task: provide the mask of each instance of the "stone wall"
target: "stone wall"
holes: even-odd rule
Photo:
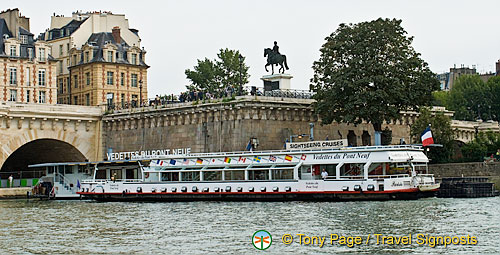
[[[133,112],[127,111],[104,115],[103,120],[103,144],[104,152],[111,150],[116,152],[160,149],[191,148],[191,152],[239,151],[244,150],[250,138],[257,138],[259,142],[258,150],[276,150],[283,149],[284,143],[291,135],[304,134],[308,135],[310,131],[309,123],[314,123],[314,140],[325,140],[348,139],[350,143],[357,146],[374,144],[374,131],[372,125],[364,123],[359,125],[334,123],[329,125],[321,125],[311,106],[312,100],[306,99],[299,99],[245,96],[229,102],[222,102],[194,105],[189,103],[156,109],[152,108]],[[393,131],[393,143],[399,143],[400,137],[409,142],[409,125],[415,120],[416,114],[406,113],[401,120],[383,126],[389,126]],[[309,136],[299,139],[294,138],[294,142],[309,141]]]

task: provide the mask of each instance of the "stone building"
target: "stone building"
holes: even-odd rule
[[[21,16],[18,9],[8,10],[0,13],[0,88],[0,101],[55,104],[57,96],[56,79],[56,60],[50,55],[50,47],[47,42],[40,40],[35,40],[29,28],[29,18]]]
[[[147,66],[144,61],[145,51],[136,46],[130,46],[126,42],[120,35],[120,27],[114,27],[112,33],[104,32],[92,34],[84,45],[80,48],[72,48],[69,53],[70,57],[69,75],[71,85],[67,91],[72,97],[71,104],[84,105],[101,105],[116,106],[119,108],[124,108],[130,105],[134,106],[147,97]]]
[[[73,48],[81,51],[85,44],[89,47],[95,47],[89,44],[90,37],[95,34],[112,32],[113,27],[118,27],[121,39],[131,48],[141,52],[144,59],[145,50],[139,48],[141,40],[138,34],[138,30],[129,27],[128,19],[122,14],[114,14],[110,12],[82,12],[78,11],[72,13],[71,17],[54,14],[51,18],[51,23],[50,28],[41,36],[51,44],[53,56],[59,61],[57,68],[58,98],[58,103],[67,104],[86,104],[85,91],[82,99],[82,94],[76,95],[78,102],[74,102],[75,95],[72,95],[75,84],[72,84],[74,76],[70,78],[70,66],[75,66],[75,62],[71,63],[70,52]],[[142,81],[143,83],[144,98],[147,98],[147,88],[146,75],[144,72]],[[96,96],[93,105],[103,104],[102,98],[98,101]],[[97,74],[91,77],[91,82],[98,80]],[[86,83],[86,78],[82,73],[82,81]],[[108,65],[106,68],[116,68],[116,65],[112,67]],[[121,70],[114,75],[121,75]],[[104,76],[108,75],[106,70]],[[128,93],[131,97],[133,93]],[[120,92],[118,96],[122,96]],[[88,96],[92,99],[92,96]]]

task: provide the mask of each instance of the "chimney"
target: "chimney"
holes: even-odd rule
[[[500,61],[499,59],[496,63],[496,74],[497,76],[500,75]]]
[[[117,44],[121,44],[120,28],[118,26],[114,26],[116,27],[113,27],[112,31],[112,35],[114,39]]]

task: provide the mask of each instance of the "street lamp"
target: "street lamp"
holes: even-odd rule
[[[142,86],[143,82],[141,79],[139,82],[140,96],[139,101],[140,99],[139,103],[139,107],[142,107]]]
[[[239,75],[239,84],[240,82],[239,90],[239,94],[241,97],[242,93],[242,69],[243,57],[242,55],[238,53],[239,61],[239,68],[240,66]]]

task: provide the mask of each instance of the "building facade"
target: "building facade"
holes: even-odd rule
[[[92,34],[84,45],[80,48],[72,48],[70,51],[70,59],[69,74],[71,86],[62,91],[62,95],[71,97],[71,103],[79,105],[106,105],[111,108],[118,108],[118,109],[137,106],[139,102],[147,98],[147,70],[148,66],[145,63],[145,51],[136,46],[129,46],[120,35],[120,27],[114,27],[111,33],[104,32]]]
[[[103,94],[101,91],[88,91],[83,87],[83,94],[73,95],[75,93],[74,74],[70,74],[70,67],[81,63],[77,63],[70,58],[74,52],[70,53],[72,49],[83,52],[83,48],[87,43],[93,34],[112,32],[113,27],[120,27],[120,37],[126,42],[129,47],[134,47],[140,50],[140,44],[141,40],[138,34],[138,30],[130,28],[128,21],[123,14],[114,14],[110,12],[74,12],[71,17],[67,17],[59,15],[52,16],[50,28],[43,34],[43,38],[51,44],[53,55],[59,61],[57,69],[58,103],[65,104],[86,104],[85,94],[89,93],[90,101],[95,105],[102,104],[101,100],[97,100],[97,93]],[[146,78],[143,78],[143,89],[147,94],[147,87]],[[99,75],[95,72],[91,79],[95,83]],[[128,93],[133,95],[133,90]],[[143,98],[148,98],[146,93]],[[76,95],[78,101],[74,101]],[[90,72],[87,69],[84,73]],[[78,87],[82,84],[75,84]],[[106,70],[111,67],[107,66]],[[86,45],[92,47],[94,45]],[[87,80],[85,77],[85,84]]]
[[[18,9],[4,11],[0,13],[0,33],[2,36],[0,39],[0,101],[4,101],[31,103],[55,104],[57,99],[56,74],[56,61],[50,54],[51,47],[47,42],[40,40],[35,41],[32,33],[29,32],[29,19],[20,15]]]

